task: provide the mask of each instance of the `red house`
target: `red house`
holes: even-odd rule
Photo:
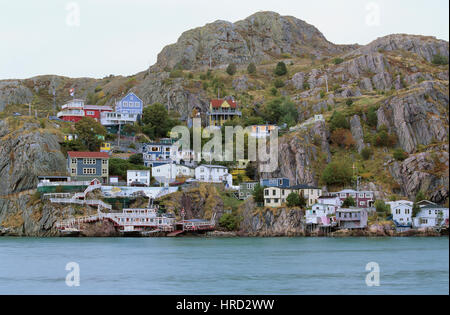
[[[369,208],[373,206],[375,200],[374,199],[374,193],[371,191],[357,191],[349,189],[345,190],[344,190],[337,192],[331,192],[327,195],[335,197],[339,197],[342,202],[344,202],[348,197],[352,197],[355,201],[356,203],[356,207],[361,208]]]
[[[87,105],[84,104],[84,100],[74,99],[61,107],[61,111],[57,113],[57,117],[61,119],[66,121],[77,122],[84,117],[91,117],[100,122],[100,117],[102,112],[112,112],[113,108],[109,106]]]

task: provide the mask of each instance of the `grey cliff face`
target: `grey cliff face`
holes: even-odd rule
[[[38,124],[34,123],[25,122],[22,127],[15,131],[11,131],[11,127],[4,121],[0,121],[0,179],[0,196],[2,196],[36,188],[38,181],[37,176],[54,174],[67,175],[66,164],[66,160],[60,150],[60,146],[58,142],[58,137],[48,132],[40,132]]]
[[[392,98],[388,100],[382,105],[378,111],[378,127],[384,125],[397,134],[400,146],[408,153],[413,153],[419,144],[424,145],[428,145],[435,141],[446,141],[448,138],[448,106],[449,102],[448,93],[448,88],[438,82],[425,81],[403,94]],[[445,113],[447,107],[447,117]]]
[[[393,51],[400,50],[417,54],[419,56],[430,62],[435,55],[440,55],[449,58],[449,49],[448,42],[431,37],[415,35],[399,34],[394,34],[379,38],[369,44],[347,54],[350,56],[354,56],[361,55],[383,51]]]
[[[180,65],[187,69],[209,66],[210,60],[214,67],[222,67],[230,63],[245,64],[252,62],[259,63],[265,60],[271,60],[274,55],[288,54],[297,55],[310,53],[319,57],[323,55],[333,54],[346,51],[349,47],[335,45],[327,41],[323,35],[313,26],[293,17],[280,15],[273,12],[259,12],[241,21],[234,23],[223,21],[217,21],[183,33],[176,43],[165,47],[159,55],[157,63],[153,69],[163,69],[167,67],[172,68],[176,65]]]

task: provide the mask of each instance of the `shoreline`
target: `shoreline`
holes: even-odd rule
[[[439,232],[432,230],[412,230],[401,232],[390,231],[392,233],[376,233],[365,230],[339,230],[328,234],[320,233],[281,233],[259,232],[247,232],[237,231],[233,232],[217,231],[202,233],[191,233],[181,234],[175,237],[176,238],[419,238],[428,237],[433,238],[449,236],[448,230]],[[20,235],[14,232],[10,233],[1,230],[0,238],[4,237],[23,238],[174,238],[163,234],[133,236],[121,235],[120,233],[114,234],[97,234],[83,235],[82,233],[77,235],[62,235],[57,232],[50,235]]]

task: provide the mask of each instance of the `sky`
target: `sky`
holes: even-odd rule
[[[449,41],[449,0],[307,0],[229,0],[225,1],[209,0],[7,0],[0,0],[0,79],[23,79],[38,75],[51,74],[73,77],[89,77],[100,78],[110,75],[131,75],[144,70],[156,62],[157,56],[164,46],[175,42],[184,31],[218,20],[236,21],[241,20],[258,11],[272,11],[297,17],[317,27],[329,41],[338,44],[366,44],[382,36],[395,33],[403,33],[433,36]]]

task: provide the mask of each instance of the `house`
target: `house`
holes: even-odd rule
[[[278,129],[278,127],[279,126],[266,124],[267,125],[254,125],[250,126],[251,129],[250,136],[258,139],[270,137],[271,132]]]
[[[306,185],[297,185],[290,187],[285,188],[283,187],[266,187],[264,190],[264,202],[265,206],[270,207],[281,207],[285,203],[288,196],[292,193],[296,193],[303,196],[306,200],[307,207],[316,203],[323,191],[319,188],[313,187]]]
[[[111,176],[110,175],[109,180],[110,185],[117,185],[119,182],[119,177],[117,176]]]
[[[305,211],[305,220],[306,224],[321,225],[331,225],[332,219],[329,217],[335,215],[336,211],[335,207],[333,205],[329,205],[317,203],[311,206],[311,209]]]
[[[335,211],[342,206],[343,202],[339,197],[324,196],[320,196],[318,199],[318,203],[334,207]]]
[[[346,190],[344,190],[337,192],[331,192],[330,191],[329,196],[338,197],[343,201],[344,201],[349,197],[351,196],[355,201],[356,202],[356,206],[360,208],[369,208],[373,206],[374,202],[374,193],[371,191],[357,191],[349,189]]]
[[[168,164],[172,162],[171,158],[173,155],[173,139],[169,138],[163,138],[159,142],[155,142],[144,144],[142,151],[143,151],[143,155],[144,165],[147,167],[153,167],[161,165]]]
[[[297,193],[302,196],[306,199],[307,205],[308,207],[318,202],[319,197],[322,195],[322,191],[320,188],[307,185],[297,185],[295,186],[290,187],[290,191]]]
[[[214,99],[210,101],[209,110],[207,114],[209,123],[209,126],[213,126],[220,127],[226,122],[231,120],[236,117],[241,117],[242,113],[236,109],[238,108],[236,101],[229,99]]]
[[[261,179],[260,181],[260,185],[263,187],[271,187],[288,188],[290,185],[290,180],[287,178],[273,178],[269,179]]]
[[[112,107],[108,106],[89,105],[85,105],[84,100],[79,99],[75,99],[65,104],[61,107],[61,111],[57,113],[57,117],[65,121],[76,122],[80,120],[84,117],[93,117],[96,121],[100,121],[102,112],[111,112],[113,111]]]
[[[448,208],[429,202],[426,203],[422,202],[418,203],[420,210],[416,215],[413,221],[413,227],[418,228],[434,228],[438,227],[447,226],[448,228],[449,222],[449,208]]]
[[[158,182],[163,183],[171,183],[175,181],[177,177],[182,177],[189,178],[194,177],[194,171],[193,169],[183,165],[179,165],[171,163],[165,164],[153,167],[152,170],[152,175]]]
[[[128,124],[134,124],[137,120],[137,114],[124,113],[114,112],[102,112],[100,118],[100,123],[111,133],[117,133],[120,126]]]
[[[226,167],[217,165],[199,165],[195,170],[195,178],[201,182],[218,183],[226,183],[230,188],[232,185],[232,175],[228,173],[228,169]]]
[[[139,116],[137,115],[142,115],[143,111],[143,102],[137,95],[132,92],[130,92],[124,97],[116,103],[116,111],[117,113],[133,115],[135,117]]]
[[[388,202],[387,203],[390,207],[392,218],[397,228],[408,228],[412,226],[413,202],[405,200],[396,201]]]
[[[109,175],[109,168],[108,161],[109,157],[108,153],[102,152],[75,152],[72,151],[68,152],[67,165],[69,173],[71,176],[72,180],[79,181],[90,181],[94,179],[99,179],[103,183],[107,183]]]
[[[127,170],[127,186],[132,186],[137,183],[140,183],[146,186],[150,186],[150,182],[151,178],[150,174],[150,170]]]
[[[368,217],[368,210],[361,208],[341,208],[336,211],[336,219],[338,226],[342,229],[363,229],[367,227]]]
[[[239,184],[239,199],[241,200],[245,200],[251,196],[255,188],[259,183],[257,182],[244,182]]]

